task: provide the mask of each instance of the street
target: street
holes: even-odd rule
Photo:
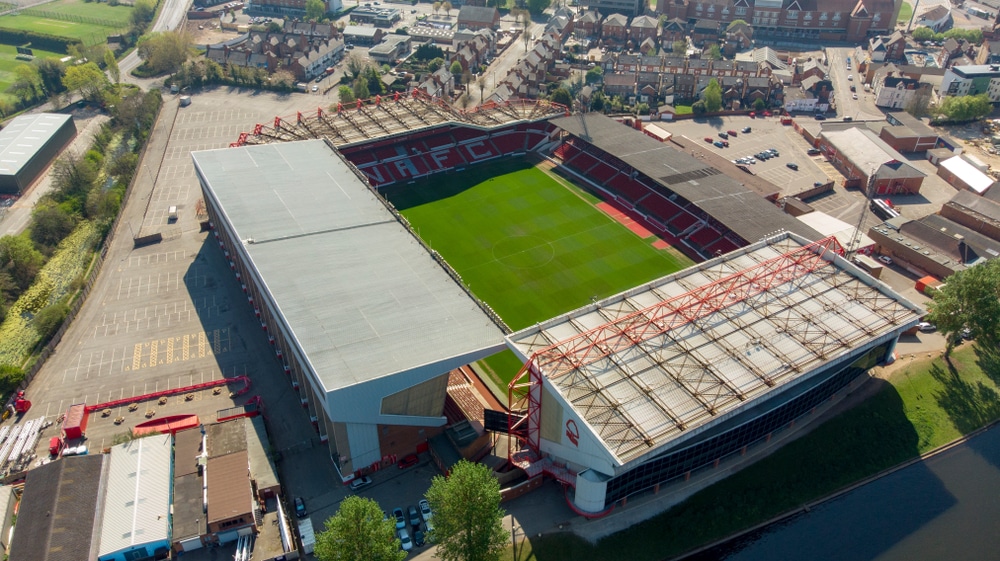
[[[884,115],[875,107],[873,93],[866,93],[860,76],[856,74],[856,61],[852,61],[852,70],[847,70],[846,59],[853,56],[854,49],[848,48],[827,48],[826,52],[829,66],[829,77],[833,84],[838,117],[851,117],[855,120],[884,120]],[[858,99],[854,100],[850,91],[850,85],[855,85],[857,92]],[[853,82],[847,79],[848,74],[854,76]]]

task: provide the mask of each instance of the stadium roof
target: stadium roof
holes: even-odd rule
[[[836,242],[825,240],[810,249],[805,239],[786,233],[760,242],[509,335],[507,344],[541,371],[546,386],[553,389],[599,439],[617,466],[641,461],[676,446],[728,418],[804,383],[814,371],[857,353],[860,347],[889,339],[919,321],[923,311],[836,254]]]
[[[327,138],[339,148],[395,136],[403,136],[419,130],[449,124],[487,128],[507,125],[522,121],[536,121],[567,113],[565,107],[542,100],[510,100],[500,103],[488,102],[468,111],[457,110],[443,100],[429,96],[420,89],[413,92],[389,96],[372,98],[360,104],[347,104],[337,111],[319,110],[286,118],[276,118],[273,125],[258,125],[252,133],[243,132],[233,146],[323,138]]]
[[[12,175],[17,173],[51,138],[68,121],[72,119],[72,115],[62,114],[39,113],[21,115],[15,118],[0,131],[0,174]]]
[[[87,558],[92,547],[95,520],[99,505],[99,496],[102,490],[101,482],[105,456],[101,454],[86,456],[69,456],[31,470],[27,473],[18,513],[18,521],[8,553],[11,559],[22,561],[76,561]]]
[[[821,238],[817,232],[785,213],[753,191],[704,162],[603,115],[590,113],[552,119],[553,124],[618,158],[653,180],[697,206],[748,242],[754,242],[783,229],[813,240]]]
[[[194,152],[192,156],[207,195],[214,199],[262,280],[278,311],[326,392],[501,345],[503,331],[479,303],[451,276],[441,261],[388,209],[334,148],[321,140]]]
[[[115,553],[136,545],[153,543],[170,539],[171,474],[172,456],[172,436],[158,434],[141,438],[112,447],[106,498],[101,526],[101,536],[99,556]]]

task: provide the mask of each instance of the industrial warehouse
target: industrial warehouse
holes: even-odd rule
[[[43,113],[17,116],[0,132],[0,193],[18,195],[30,186],[56,157],[59,153],[76,135],[76,128],[71,115]]]

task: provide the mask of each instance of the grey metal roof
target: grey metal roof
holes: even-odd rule
[[[5,127],[0,132],[0,174],[15,175],[52,137],[66,122],[72,119],[72,115],[41,113],[39,114],[27,114],[16,117]]]
[[[245,241],[244,249],[310,365],[327,392],[454,357],[498,347],[504,334],[465,289],[458,284],[420,241],[386,208],[337,151],[320,139],[197,152],[191,154],[208,196],[214,198],[238,238]]]
[[[136,545],[153,543],[170,539],[170,504],[172,477],[172,436],[158,434],[145,437],[112,447],[106,498],[101,526],[100,556],[111,554]]]
[[[811,240],[817,240],[822,237],[812,229],[785,213],[759,195],[705,162],[649,137],[642,133],[602,115],[590,113],[552,119],[551,123],[615,156],[645,175],[698,207],[747,241],[754,242],[780,229],[794,232]],[[669,130],[669,123],[659,125]]]
[[[737,414],[783,392],[823,368],[868,345],[888,339],[917,323],[924,312],[829,249],[820,253],[805,248],[805,239],[785,233],[600,301],[507,336],[508,345],[523,358],[533,357],[534,365],[558,399],[574,411],[619,466],[641,462],[681,443]]]
[[[258,416],[251,418],[244,418],[244,426],[247,437],[247,450],[249,459],[250,475],[255,482],[258,490],[267,489],[280,485],[276,471],[276,467],[268,452],[271,448],[263,417]]]
[[[27,474],[14,534],[8,553],[10,559],[21,561],[77,561],[88,558],[92,543],[105,456],[100,454],[85,456],[69,456],[31,470]]]
[[[902,178],[925,177],[926,174],[907,163],[905,158],[897,151],[882,140],[872,131],[866,128],[852,127],[844,130],[823,130],[821,137],[825,137],[830,143],[838,151],[858,169],[869,175],[876,170],[879,178]]]

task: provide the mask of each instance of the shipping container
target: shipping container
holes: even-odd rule
[[[71,406],[67,411],[62,426],[62,431],[64,439],[69,440],[83,438],[85,435],[89,414],[87,413],[85,404],[76,404]]]
[[[311,519],[306,518],[306,519],[299,521],[298,526],[303,550],[302,553],[307,554],[311,554],[314,552],[315,544],[315,535]]]

